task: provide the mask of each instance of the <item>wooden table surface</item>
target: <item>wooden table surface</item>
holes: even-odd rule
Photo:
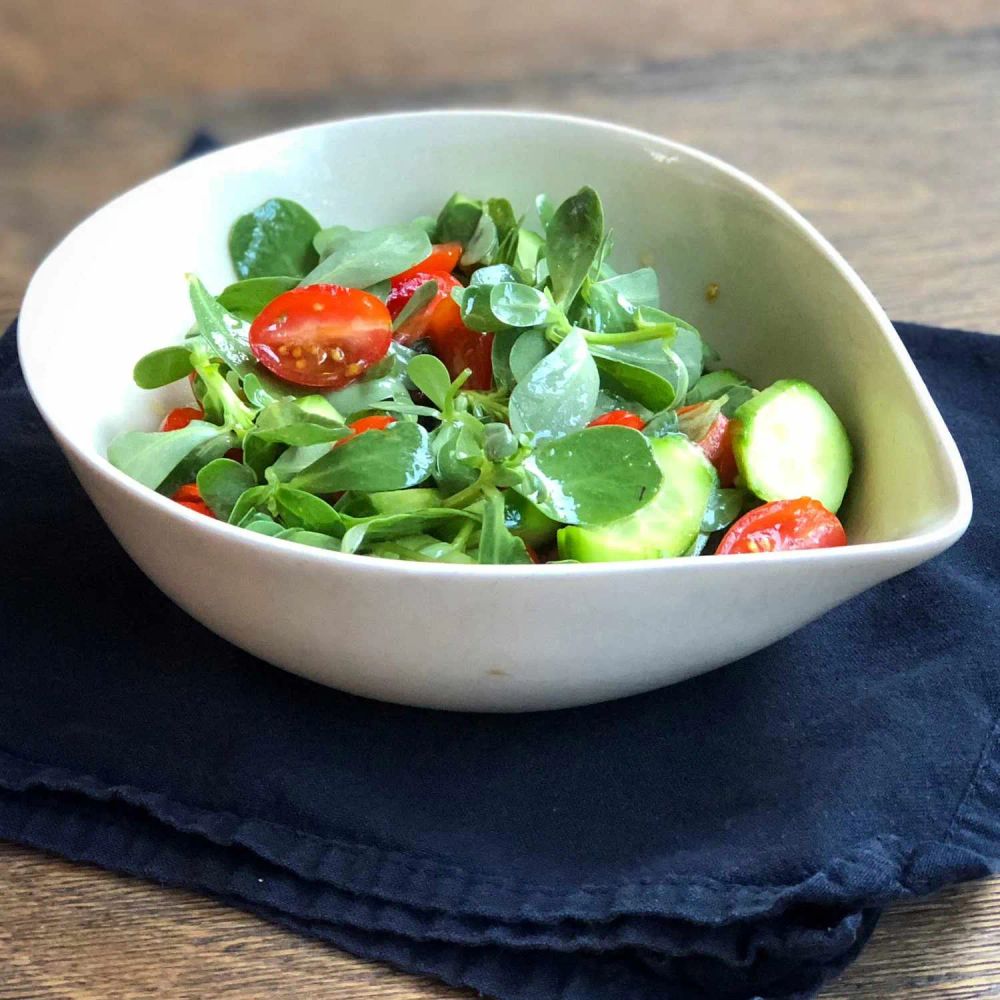
[[[844,252],[895,318],[972,328],[1000,330],[1000,6],[993,0],[815,0],[621,1],[604,7],[561,0],[453,3],[301,0],[291,7],[255,0],[33,0],[0,0],[0,322],[13,316],[30,271],[58,237],[101,202],[170,162],[194,127],[205,126],[227,141],[310,120],[391,108],[486,105],[565,110],[635,125],[702,147],[750,171],[798,206]],[[0,845],[0,1000],[296,996],[407,1000],[472,996],[346,956],[206,899],[79,866],[11,845]],[[825,1000],[908,1000],[1000,996],[1000,882],[996,879],[890,909],[858,964],[823,993]]]

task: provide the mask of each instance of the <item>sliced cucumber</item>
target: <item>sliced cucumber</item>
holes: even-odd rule
[[[681,435],[650,440],[654,456],[663,473],[663,481],[651,500],[632,515],[601,527],[566,526],[558,532],[560,558],[588,562],[654,559],[685,554],[697,538],[708,503],[718,483],[716,471],[700,449]]]
[[[743,484],[764,501],[810,497],[819,501],[834,514],[840,507],[852,469],[852,448],[845,429],[836,414],[819,392],[808,383],[798,380],[782,380],[774,384],[741,406],[736,412],[733,433],[734,453]]]

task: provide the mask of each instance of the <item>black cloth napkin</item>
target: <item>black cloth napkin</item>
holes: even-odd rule
[[[1000,624],[997,616],[1000,338],[900,324],[899,328],[964,452],[978,505],[971,529],[958,545],[933,562],[870,591],[780,643],[729,667],[651,694],[582,709],[512,716],[448,714],[381,704],[328,690],[270,667],[214,636],[162,596],[120,549],[79,487],[27,395],[16,358],[14,330],[0,340],[0,539],[0,837],[170,884],[195,888],[351,951],[504,999],[737,1000],[808,997],[859,953],[885,903],[1000,870]]]
[[[80,489],[26,393],[15,355],[15,332],[0,339],[0,517],[4,570],[0,580],[0,836],[143,877],[202,890],[345,949],[503,998],[804,998],[857,955],[885,903],[1000,869],[1000,627],[997,614],[997,461],[999,337],[903,325],[899,328],[959,441],[979,505],[969,534],[944,556],[861,596],[771,648],[714,673],[647,695],[582,709],[512,716],[448,714],[381,704],[328,690],[270,667],[214,636],[159,594],[117,545]]]

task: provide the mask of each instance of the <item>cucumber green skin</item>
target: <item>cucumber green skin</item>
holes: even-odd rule
[[[718,484],[717,472],[700,449],[681,435],[650,440],[654,456],[664,475],[663,482],[652,499],[632,515],[602,527],[566,526],[558,532],[560,558],[592,562],[646,560],[682,555],[690,548],[698,535],[708,503]]]
[[[376,513],[388,515],[412,512],[440,506],[442,498],[439,490],[428,488],[413,488],[409,489],[370,493],[369,500]]]
[[[840,508],[853,467],[852,448],[846,430],[834,411],[815,388],[802,380],[782,380],[775,383],[741,406],[735,413],[732,436],[733,449],[742,484],[762,500],[769,501],[810,497],[820,502],[834,514]],[[782,436],[775,433],[787,429],[788,453],[781,454]]]
[[[549,518],[533,503],[511,489],[504,493],[505,513],[505,525],[513,534],[519,537],[528,545],[536,549],[545,548],[555,540],[560,523]]]

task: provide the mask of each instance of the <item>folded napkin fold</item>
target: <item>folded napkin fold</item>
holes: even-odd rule
[[[173,885],[191,886],[352,952],[509,1000],[805,998],[858,954],[885,903],[1000,870],[1000,624],[997,617],[999,338],[903,325],[899,327],[966,457],[978,507],[968,536],[944,556],[853,600],[782,642],[729,667],[661,691],[588,708],[513,716],[449,714],[377,703],[331,691],[274,669],[209,633],[160,594],[119,548],[78,486],[24,389],[11,331],[0,342],[0,513],[4,554],[0,592],[0,837]],[[266,613],[266,581],[247,615]],[[442,609],[427,608],[427,628]]]

